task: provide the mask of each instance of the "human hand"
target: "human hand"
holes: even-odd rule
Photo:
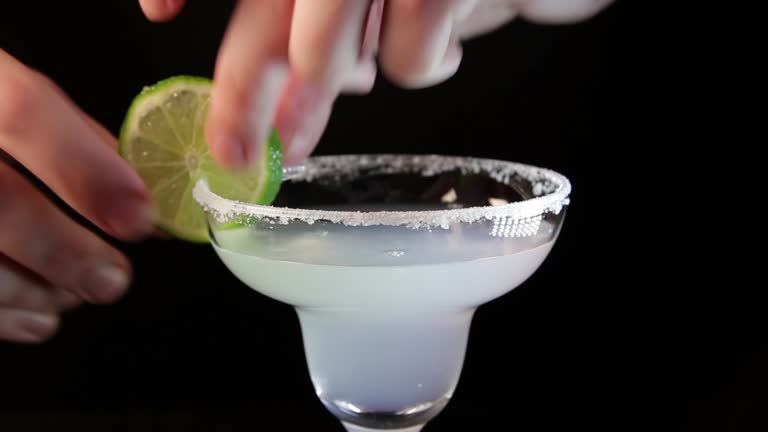
[[[377,72],[376,57],[381,70],[391,81],[405,88],[422,88],[442,82],[455,74],[461,60],[461,41],[496,29],[519,15],[538,22],[559,23],[578,21],[591,17],[613,0],[385,0],[240,0],[223,41],[216,65],[213,94],[206,130],[209,145],[214,156],[220,163],[232,167],[245,166],[259,154],[272,124],[277,128],[285,147],[286,164],[299,162],[310,154],[325,128],[333,103],[340,93],[367,93],[373,85]],[[176,16],[184,6],[184,0],[139,0],[146,16],[153,21],[166,21]]]
[[[51,202],[13,166],[20,164],[40,180],[68,205],[109,234],[124,240],[136,239],[152,231],[152,223],[149,196],[140,178],[116,152],[117,141],[108,132],[76,107],[62,91],[46,78],[17,61],[0,49],[0,231],[0,339],[27,343],[44,341],[55,332],[59,323],[59,313],[82,302],[107,303],[117,300],[127,288],[131,272],[128,260],[94,233],[72,220]]]
[[[240,0],[228,28],[218,56],[206,133],[213,155],[222,163],[229,166],[244,166],[259,154],[271,126],[275,125],[284,144],[287,164],[299,162],[312,151],[325,127],[334,101],[341,92],[367,93],[373,85],[378,65],[389,80],[405,88],[422,88],[442,82],[456,73],[462,56],[461,41],[494,30],[518,16],[542,23],[563,23],[583,20],[595,14],[613,0],[244,0]],[[145,15],[153,21],[165,21],[174,18],[184,6],[184,0],[139,0]]]
[[[519,15],[538,22],[553,23],[577,21],[591,17],[612,0],[385,0],[240,0],[223,41],[216,65],[213,94],[206,130],[209,145],[214,156],[220,163],[232,167],[245,166],[258,155],[272,125],[276,126],[285,147],[286,164],[299,162],[310,154],[325,128],[333,103],[340,93],[367,93],[373,85],[377,72],[376,57],[381,70],[391,81],[405,88],[422,88],[442,82],[455,74],[461,60],[461,41],[496,29]],[[139,0],[146,16],[153,21],[166,21],[176,16],[184,6],[184,0]]]

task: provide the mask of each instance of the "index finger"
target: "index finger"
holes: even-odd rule
[[[264,144],[275,118],[279,98],[288,79],[288,43],[293,1],[247,0],[239,2],[231,20],[220,49],[216,64],[212,94],[206,126],[206,136],[213,156],[221,163],[227,166],[244,167],[257,160],[265,148]]]
[[[84,119],[85,115],[58,91],[54,91],[46,79],[0,50],[0,148],[29,170],[70,206],[109,234],[124,239],[131,239],[147,234],[152,228],[151,208],[148,193],[141,179],[116,152],[116,140],[104,131],[95,129]]]

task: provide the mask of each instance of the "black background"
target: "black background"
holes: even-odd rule
[[[672,241],[646,226],[670,224],[683,232],[686,220],[673,214],[647,215],[633,198],[648,199],[664,194],[648,186],[639,193],[629,189],[665,158],[679,136],[667,127],[681,112],[679,92],[689,77],[677,69],[691,47],[673,41],[682,31],[668,16],[667,2],[620,2],[588,23],[559,27],[537,26],[521,22],[465,44],[465,57],[458,75],[443,85],[417,92],[399,90],[380,78],[371,96],[341,98],[317,154],[394,152],[458,154],[508,159],[549,167],[569,176],[575,191],[559,242],[541,269],[517,290],[481,308],[474,321],[462,379],[451,403],[427,431],[536,431],[568,428],[721,431],[766,430],[768,367],[764,305],[718,291],[683,271],[683,236]],[[128,296],[114,306],[82,308],[65,316],[61,334],[42,346],[0,345],[0,431],[254,431],[258,430],[339,431],[340,426],[316,399],[305,367],[298,324],[291,308],[250,291],[227,271],[208,247],[154,239],[135,245],[119,245],[135,262],[136,280]],[[145,21],[136,2],[37,2],[5,4],[0,11],[0,47],[55,80],[85,111],[116,133],[129,103],[143,85],[181,73],[211,76],[217,48],[233,2],[192,2],[173,24],[157,25]]]

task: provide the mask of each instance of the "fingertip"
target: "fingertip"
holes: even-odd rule
[[[456,14],[467,7],[462,1],[426,0],[419,2],[411,2],[407,0],[391,0],[385,10],[384,25],[382,32],[381,45],[379,58],[381,70],[389,80],[404,88],[422,88],[431,86],[446,80],[455,74],[461,59],[461,49],[455,27]]]
[[[281,98],[275,121],[275,125],[283,145],[283,159],[284,165],[291,165],[299,163],[305,160],[316,146],[327,124],[333,104],[337,96],[335,91],[303,81],[296,77],[292,77],[288,82]]]
[[[614,1],[612,0],[535,0],[523,4],[521,12],[525,18],[540,24],[567,24],[585,21],[593,17]]]
[[[283,166],[289,166],[296,165],[304,161],[311,153],[315,146],[316,142],[307,132],[307,126],[302,124],[297,124],[295,119],[284,119],[279,116],[276,124],[276,128],[281,139],[283,148]]]
[[[308,146],[294,146],[292,151],[287,153],[284,159],[284,166],[293,166],[300,165],[308,159],[311,154],[314,147]]]
[[[175,18],[182,10],[185,4],[185,0],[139,0],[141,8],[144,14],[150,21],[159,23],[169,21]]]
[[[451,43],[449,43],[443,62],[438,67],[435,73],[437,83],[444,81],[454,76],[457,72],[461,64],[463,57],[463,51],[461,43],[456,39],[452,39]]]
[[[370,59],[362,62],[356,67],[345,84],[343,90],[344,94],[361,95],[370,93],[374,86],[377,74],[377,66],[374,60]]]
[[[105,199],[103,207],[106,213],[104,225],[112,236],[125,241],[138,241],[150,235],[154,229],[155,215],[153,206],[147,192],[143,190],[138,193],[126,193],[122,196],[109,200]]]
[[[27,343],[42,343],[49,339],[57,332],[60,322],[58,315],[54,314],[46,314],[23,310],[12,311],[15,315],[16,328],[15,329],[15,338],[18,342]]]
[[[285,88],[288,78],[288,64],[282,61],[269,61],[262,63],[254,79],[246,80],[233,76],[233,64],[222,63],[214,84],[208,117],[206,121],[206,136],[211,153],[216,161],[225,167],[245,169],[262,155],[270,131],[274,123],[280,97]]]
[[[82,281],[81,294],[88,302],[96,304],[108,304],[115,303],[125,295],[129,287],[131,279],[130,272],[125,269],[123,265],[117,265],[111,264],[99,264],[85,274]]]
[[[410,89],[420,89],[440,84],[455,75],[459,68],[464,53],[458,40],[453,40],[447,46],[443,56],[439,62],[432,64],[407,63],[396,61],[382,61],[381,66],[382,73],[391,81],[403,88]]]
[[[216,117],[210,117],[206,126],[206,134],[210,152],[216,162],[225,167],[232,168],[240,168],[246,165],[247,161],[247,157],[243,141],[233,129],[220,121],[216,121]]]

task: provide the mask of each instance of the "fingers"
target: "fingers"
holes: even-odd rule
[[[254,161],[261,153],[270,128],[275,124],[283,143],[287,162],[299,161],[311,152],[324,129],[334,101],[340,92],[362,93],[370,91],[377,75],[373,57],[378,44],[378,30],[381,19],[383,1],[335,0],[319,2],[312,0],[280,1],[252,0],[239,2],[222,45],[216,67],[212,100],[206,127],[206,133],[212,153],[219,162],[229,167],[243,167]]]
[[[405,88],[422,88],[442,82],[455,74],[462,59],[461,39],[493,31],[519,14],[540,22],[566,22],[588,18],[612,0],[378,0],[371,2],[356,0],[284,0],[241,0],[230,23],[217,63],[212,101],[205,131],[213,154],[219,162],[232,167],[245,167],[260,155],[271,126],[275,124],[283,141],[287,163],[299,161],[311,151],[325,127],[333,102],[339,92],[366,93],[373,87],[377,68],[373,58],[378,51],[380,67],[390,80]]]
[[[297,0],[293,12],[289,48],[291,76],[281,95],[275,123],[285,148],[284,163],[290,165],[300,163],[312,152],[326,127],[334,102],[340,92],[359,94],[369,93],[374,84],[377,70],[374,57],[378,48],[379,31],[382,17],[383,0],[375,0],[371,3],[354,0],[334,0],[327,2],[317,2],[313,0]]]
[[[176,17],[180,13],[184,6],[186,0],[139,0],[141,8],[145,15],[150,21],[157,22],[163,22],[168,21]]]
[[[111,235],[127,240],[141,237],[149,233],[153,226],[149,196],[141,179],[116,152],[116,140],[78,109],[54,86],[40,75],[19,63],[0,50],[0,121],[0,148],[33,173],[74,209]]]
[[[406,88],[419,88],[436,84],[452,76],[459,67],[462,55],[458,37],[452,30],[458,14],[468,7],[469,3],[461,0],[388,0],[385,5],[379,60],[382,71],[389,79]]]
[[[127,260],[116,250],[104,242],[94,234],[73,221],[51,203],[16,171],[4,165],[0,165],[0,201],[6,203],[0,210],[0,226],[14,228],[6,230],[0,238],[0,253],[34,274],[38,275],[51,286],[69,291],[93,303],[106,303],[116,301],[126,291],[130,277],[130,266]],[[11,295],[21,289],[12,287],[30,287],[22,279],[6,277]],[[59,296],[57,301],[63,306],[77,304],[70,296]],[[27,304],[32,308],[40,298],[32,296]]]
[[[496,29],[519,14],[533,21],[544,23],[566,23],[580,21],[591,17],[612,2],[611,0],[423,0],[388,0],[385,7],[380,54],[380,65],[385,75],[399,85],[409,88],[421,88],[439,83],[454,75],[460,64],[462,53],[460,45],[460,39],[476,36]]]
[[[357,0],[324,0],[320,2],[313,0],[296,0],[291,27],[289,50],[289,56],[292,72],[299,78],[322,86],[331,90],[340,90],[360,59],[365,26],[370,6],[370,2]]]
[[[384,0],[373,0],[369,9],[366,23],[360,50],[360,56],[357,64],[347,78],[343,86],[343,92],[349,94],[366,94],[370,92],[374,85],[377,73],[377,66],[375,57],[378,52],[379,46],[380,31],[383,15]]]
[[[0,307],[11,307],[40,312],[51,312],[57,309],[57,305],[52,294],[53,292],[43,285],[40,281],[28,276],[25,270],[5,257],[0,254]]]
[[[0,306],[0,340],[4,340],[23,343],[34,343],[41,342],[47,339],[55,333],[59,325],[59,319],[57,315],[52,313],[44,313],[21,309]]]
[[[520,10],[522,15],[533,21],[541,23],[569,23],[585,20],[593,16],[613,1],[611,0],[533,0],[520,3]]]
[[[455,31],[459,36],[461,40],[464,40],[479,36],[496,30],[505,24],[513,20],[519,13],[520,4],[524,2],[523,0],[484,0],[476,2],[470,9],[465,9],[458,17]]]
[[[77,295],[59,288],[54,288],[40,277],[33,274],[0,253],[0,306],[18,308],[41,312],[62,311],[68,310],[80,305],[82,301]]]
[[[323,132],[328,121],[333,104],[337,96],[336,92],[305,83],[296,77],[291,77],[283,92],[275,122],[275,126],[284,145],[284,156],[283,163],[288,166],[300,163],[311,153]]]
[[[80,300],[75,295],[59,289],[53,289],[44,285],[40,279],[33,277],[25,270],[0,254],[0,340],[31,343],[42,342],[54,334],[59,325],[58,312],[69,309],[79,304]]]
[[[251,163],[261,152],[274,120],[279,99],[288,76],[287,51],[293,5],[291,1],[247,0],[238,3],[219,52],[214,77],[214,85],[206,127],[206,136],[213,156],[223,165],[231,167],[243,167]]]

